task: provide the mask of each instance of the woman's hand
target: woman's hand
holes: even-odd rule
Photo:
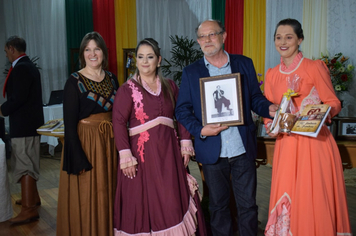
[[[185,168],[188,166],[190,159],[190,155],[186,154],[183,154],[183,161]]]
[[[137,165],[133,165],[135,166],[131,166],[124,169],[122,169],[123,174],[127,177],[131,179],[134,179],[132,178],[136,177],[137,167]]]
[[[329,124],[333,123],[332,122],[331,118],[332,120],[330,113],[329,113],[325,121],[325,123]]]
[[[265,127],[266,129],[266,134],[270,135],[269,136],[274,138],[278,136],[278,132],[276,133],[271,133],[270,128],[270,127],[272,124],[272,122],[268,122],[270,123],[267,123]]]

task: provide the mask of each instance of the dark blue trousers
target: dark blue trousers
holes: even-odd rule
[[[239,235],[242,236],[256,236],[258,231],[258,208],[256,204],[256,168],[254,159],[249,158],[244,154],[231,158],[221,158],[214,164],[203,164],[203,171],[205,180],[209,190],[209,199],[210,221],[212,232],[214,236],[233,236],[232,223],[229,205],[230,201],[230,180],[231,182],[237,208]]]

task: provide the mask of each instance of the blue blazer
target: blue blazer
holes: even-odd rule
[[[209,72],[204,63],[204,59],[202,58],[183,69],[182,80],[175,111],[177,120],[195,137],[194,143],[197,162],[204,164],[215,164],[220,156],[221,144],[221,139],[220,134],[216,136],[209,136],[204,139],[200,138],[201,129],[203,128],[202,123],[200,89],[199,78],[210,77]],[[245,148],[247,157],[255,159],[257,155],[257,148],[256,127],[252,119],[251,110],[264,117],[269,117],[269,107],[272,103],[267,100],[261,93],[252,60],[250,58],[240,55],[235,55],[229,54],[232,73],[241,73],[241,78],[243,105],[244,125],[238,126],[239,131]]]

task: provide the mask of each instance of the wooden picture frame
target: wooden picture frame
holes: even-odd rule
[[[338,128],[337,131],[336,139],[339,140],[356,140],[356,117],[340,117],[336,120],[338,121],[337,128]]]
[[[276,137],[272,137],[270,136],[266,133],[266,129],[264,123],[262,122],[258,122],[257,131],[257,138],[262,139],[276,139]]]
[[[135,73],[136,69],[136,61],[135,48],[123,48],[123,67],[124,77],[124,81],[127,81]]]
[[[333,118],[331,121],[331,123],[329,123],[325,122],[326,125],[329,130],[334,138],[336,138],[337,126],[337,120],[336,122]]]
[[[223,124],[229,126],[240,125],[244,125],[243,107],[242,96],[241,79],[240,73],[234,73],[225,75],[200,78],[200,87],[202,115],[202,120],[203,126],[210,124]]]

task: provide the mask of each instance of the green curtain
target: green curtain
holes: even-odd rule
[[[220,20],[224,26],[225,24],[225,4],[226,0],[213,0],[211,1],[212,5],[212,19]]]
[[[93,26],[93,21],[92,0],[65,0],[66,14],[66,20],[67,38],[68,60],[68,74],[78,70],[79,66],[78,53],[81,41],[85,34],[89,32],[93,31],[94,27]]]
[[[221,21],[224,26],[225,26],[225,6],[226,0],[212,0],[212,19],[219,20]],[[223,49],[224,47],[226,45],[223,45]]]

